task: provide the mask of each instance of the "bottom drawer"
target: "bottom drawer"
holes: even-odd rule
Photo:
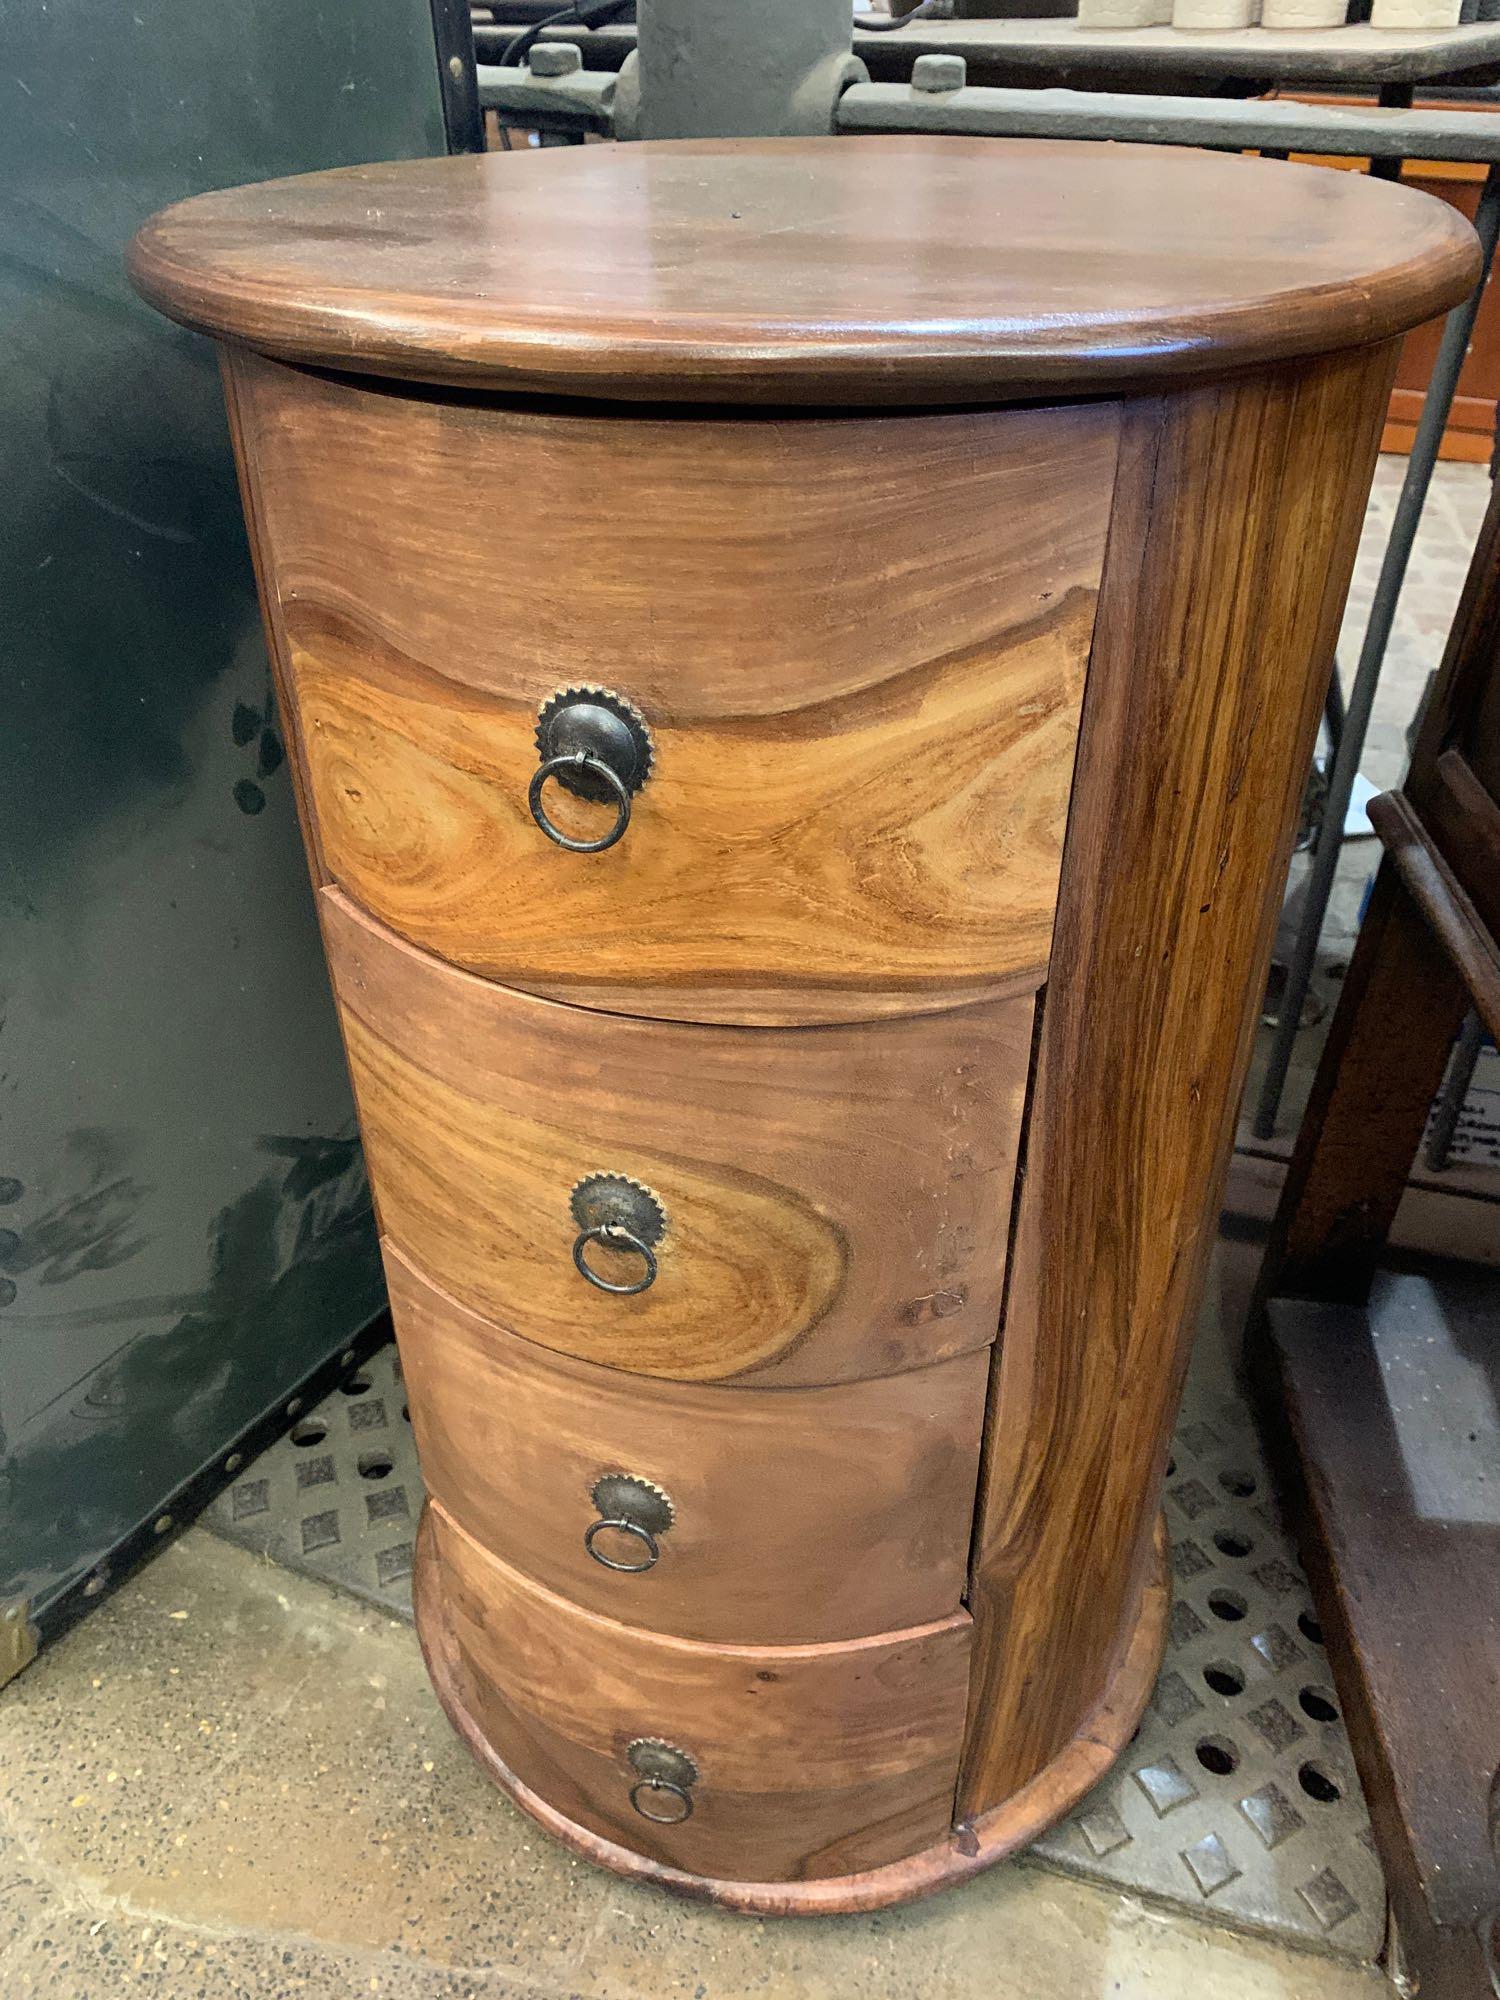
[[[649,1858],[705,1877],[751,1881],[789,1881],[850,1873],[897,1860],[943,1838],[950,1829],[966,1703],[971,1624],[967,1614],[853,1643],[780,1648],[711,1646],[651,1634],[577,1609],[490,1556],[434,1504],[428,1510],[434,1598],[457,1657],[460,1697],[494,1750],[514,1775],[574,1822]]]

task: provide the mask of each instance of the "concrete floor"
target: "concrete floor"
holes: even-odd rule
[[[452,1735],[432,1698],[410,1628],[196,1530],[186,1534],[0,1696],[0,1974],[4,1995],[96,2000],[122,1995],[280,2000],[280,1996],[578,1996],[578,2000],[722,2000],[786,1994],[802,2000],[1039,2000],[1148,1995],[1154,2000],[1379,2000],[1391,1990],[1378,1973],[1223,1932],[1020,1862],[930,1903],[866,1918],[772,1924],[706,1910],[600,1874],[547,1840],[486,1784]],[[1441,467],[1397,631],[1365,768],[1379,786],[1399,777],[1404,727],[1438,652],[1488,486],[1480,468]],[[1403,464],[1383,460],[1348,628],[1357,628]]]
[[[0,1761],[5,1771],[0,1879],[0,1967],[7,1999],[110,2000],[117,1995],[276,2000],[281,1996],[584,1996],[589,2000],[721,2000],[792,1994],[803,2000],[950,2000],[1152,1995],[1154,2000],[1378,2000],[1390,1991],[1378,1974],[1234,1937],[1020,1864],[929,1903],[865,1918],[771,1924],[701,1908],[609,1877],[565,1854],[489,1787],[451,1733],[430,1692],[410,1629],[196,1530],[185,1535],[0,1696]]]

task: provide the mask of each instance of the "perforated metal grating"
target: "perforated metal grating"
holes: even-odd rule
[[[1351,1957],[1374,1958],[1384,1941],[1384,1889],[1307,1586],[1277,1512],[1248,1413],[1210,1363],[1199,1362],[1188,1384],[1167,1490],[1174,1600],[1167,1660],[1137,1737],[1109,1777],[1031,1852],[1046,1865]],[[282,1564],[310,1573],[410,1618],[410,1566],[422,1488],[395,1349],[387,1346],[249,1468],[206,1517],[215,1530]]]
[[[1384,1885],[1307,1584],[1281,1519],[1247,1408],[1197,1364],[1184,1399],[1166,1490],[1173,1596],[1168,1653],[1137,1736],[1108,1778],[1032,1851],[1053,1866],[1212,1913],[1220,1920],[1285,1935],[1357,1958],[1375,1958],[1386,1929]]]
[[[305,1416],[216,1500],[203,1518],[215,1531],[275,1561],[340,1586],[410,1620],[410,1581],[416,1524],[424,1494],[394,1345],[387,1345],[348,1377],[338,1390]]]

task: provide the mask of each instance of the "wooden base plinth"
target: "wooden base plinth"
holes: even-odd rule
[[[430,1521],[425,1511],[417,1539],[413,1586],[417,1630],[432,1683],[448,1718],[487,1774],[546,1830],[582,1856],[617,1873],[648,1880],[676,1894],[759,1915],[818,1915],[867,1911],[917,1899],[962,1882],[1019,1851],[1062,1816],[1099,1781],[1129,1741],[1153,1687],[1165,1644],[1169,1597],[1165,1565],[1165,1536],[1159,1524],[1153,1573],[1143,1595],[1129,1645],[1100,1702],[1063,1749],[1029,1784],[1001,1805],[956,1828],[944,1842],[874,1870],[814,1880],[774,1882],[707,1879],[655,1862],[571,1821],[518,1778],[497,1755],[463,1700],[455,1645],[438,1586]]]

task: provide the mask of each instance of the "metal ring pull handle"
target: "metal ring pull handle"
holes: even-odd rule
[[[654,1823],[669,1825],[679,1824],[691,1817],[694,1808],[691,1795],[687,1788],[669,1779],[657,1777],[639,1779],[631,1788],[629,1797],[634,1810],[642,1817]],[[643,1793],[679,1801],[680,1810],[668,1812],[650,1811],[642,1801]]]
[[[646,1186],[622,1174],[599,1173],[589,1175],[573,1188],[570,1199],[571,1215],[578,1228],[571,1255],[578,1273],[594,1288],[609,1295],[629,1297],[646,1291],[655,1281],[659,1271],[655,1249],[666,1229],[666,1214],[660,1199]],[[642,1261],[642,1273],[632,1282],[612,1282],[590,1264],[587,1254],[590,1244],[632,1253]]]
[[[528,788],[528,808],[537,827],[562,850],[579,854],[597,854],[617,845],[630,825],[633,795],[649,780],[655,756],[646,720],[629,700],[609,689],[582,685],[556,691],[538,712],[535,740],[540,762]],[[543,795],[549,779],[575,797],[614,807],[614,822],[601,837],[589,840],[567,834],[547,812]]]
[[[584,1535],[584,1548],[593,1559],[607,1569],[624,1574],[642,1573],[653,1567],[659,1558],[659,1545],[650,1530],[639,1522],[623,1516],[615,1516],[593,1521]],[[634,1536],[643,1545],[646,1560],[632,1563],[619,1561],[596,1546],[596,1538],[603,1530],[614,1530]]]
[[[611,848],[623,837],[631,817],[631,790],[609,763],[583,749],[546,759],[533,775],[528,792],[528,803],[534,822],[557,846],[571,853],[598,853]],[[606,783],[614,796],[616,815],[614,823],[602,837],[590,841],[580,840],[564,832],[547,814],[542,797],[544,787],[548,779],[565,774]]]
[[[695,1807],[691,1791],[699,1776],[697,1765],[688,1753],[660,1738],[640,1738],[629,1744],[626,1755],[636,1779],[629,1791],[630,1804],[639,1815],[658,1824],[676,1825],[690,1818]],[[648,1810],[647,1799],[658,1804],[674,1801],[677,1809],[669,1811]]]
[[[622,1224],[604,1223],[581,1231],[573,1245],[573,1261],[580,1274],[596,1289],[616,1296],[632,1296],[647,1290],[655,1281],[658,1270],[657,1260],[651,1245]],[[645,1270],[635,1282],[618,1283],[607,1280],[591,1267],[586,1256],[588,1244],[595,1243],[632,1252],[644,1260]]]
[[[676,1515],[670,1496],[651,1480],[626,1472],[607,1472],[596,1479],[589,1497],[601,1518],[589,1524],[582,1541],[589,1556],[606,1569],[625,1574],[640,1574],[654,1566],[660,1557],[659,1539],[670,1530]],[[610,1555],[597,1539],[608,1529],[628,1535],[638,1543],[645,1560],[624,1561]]]

